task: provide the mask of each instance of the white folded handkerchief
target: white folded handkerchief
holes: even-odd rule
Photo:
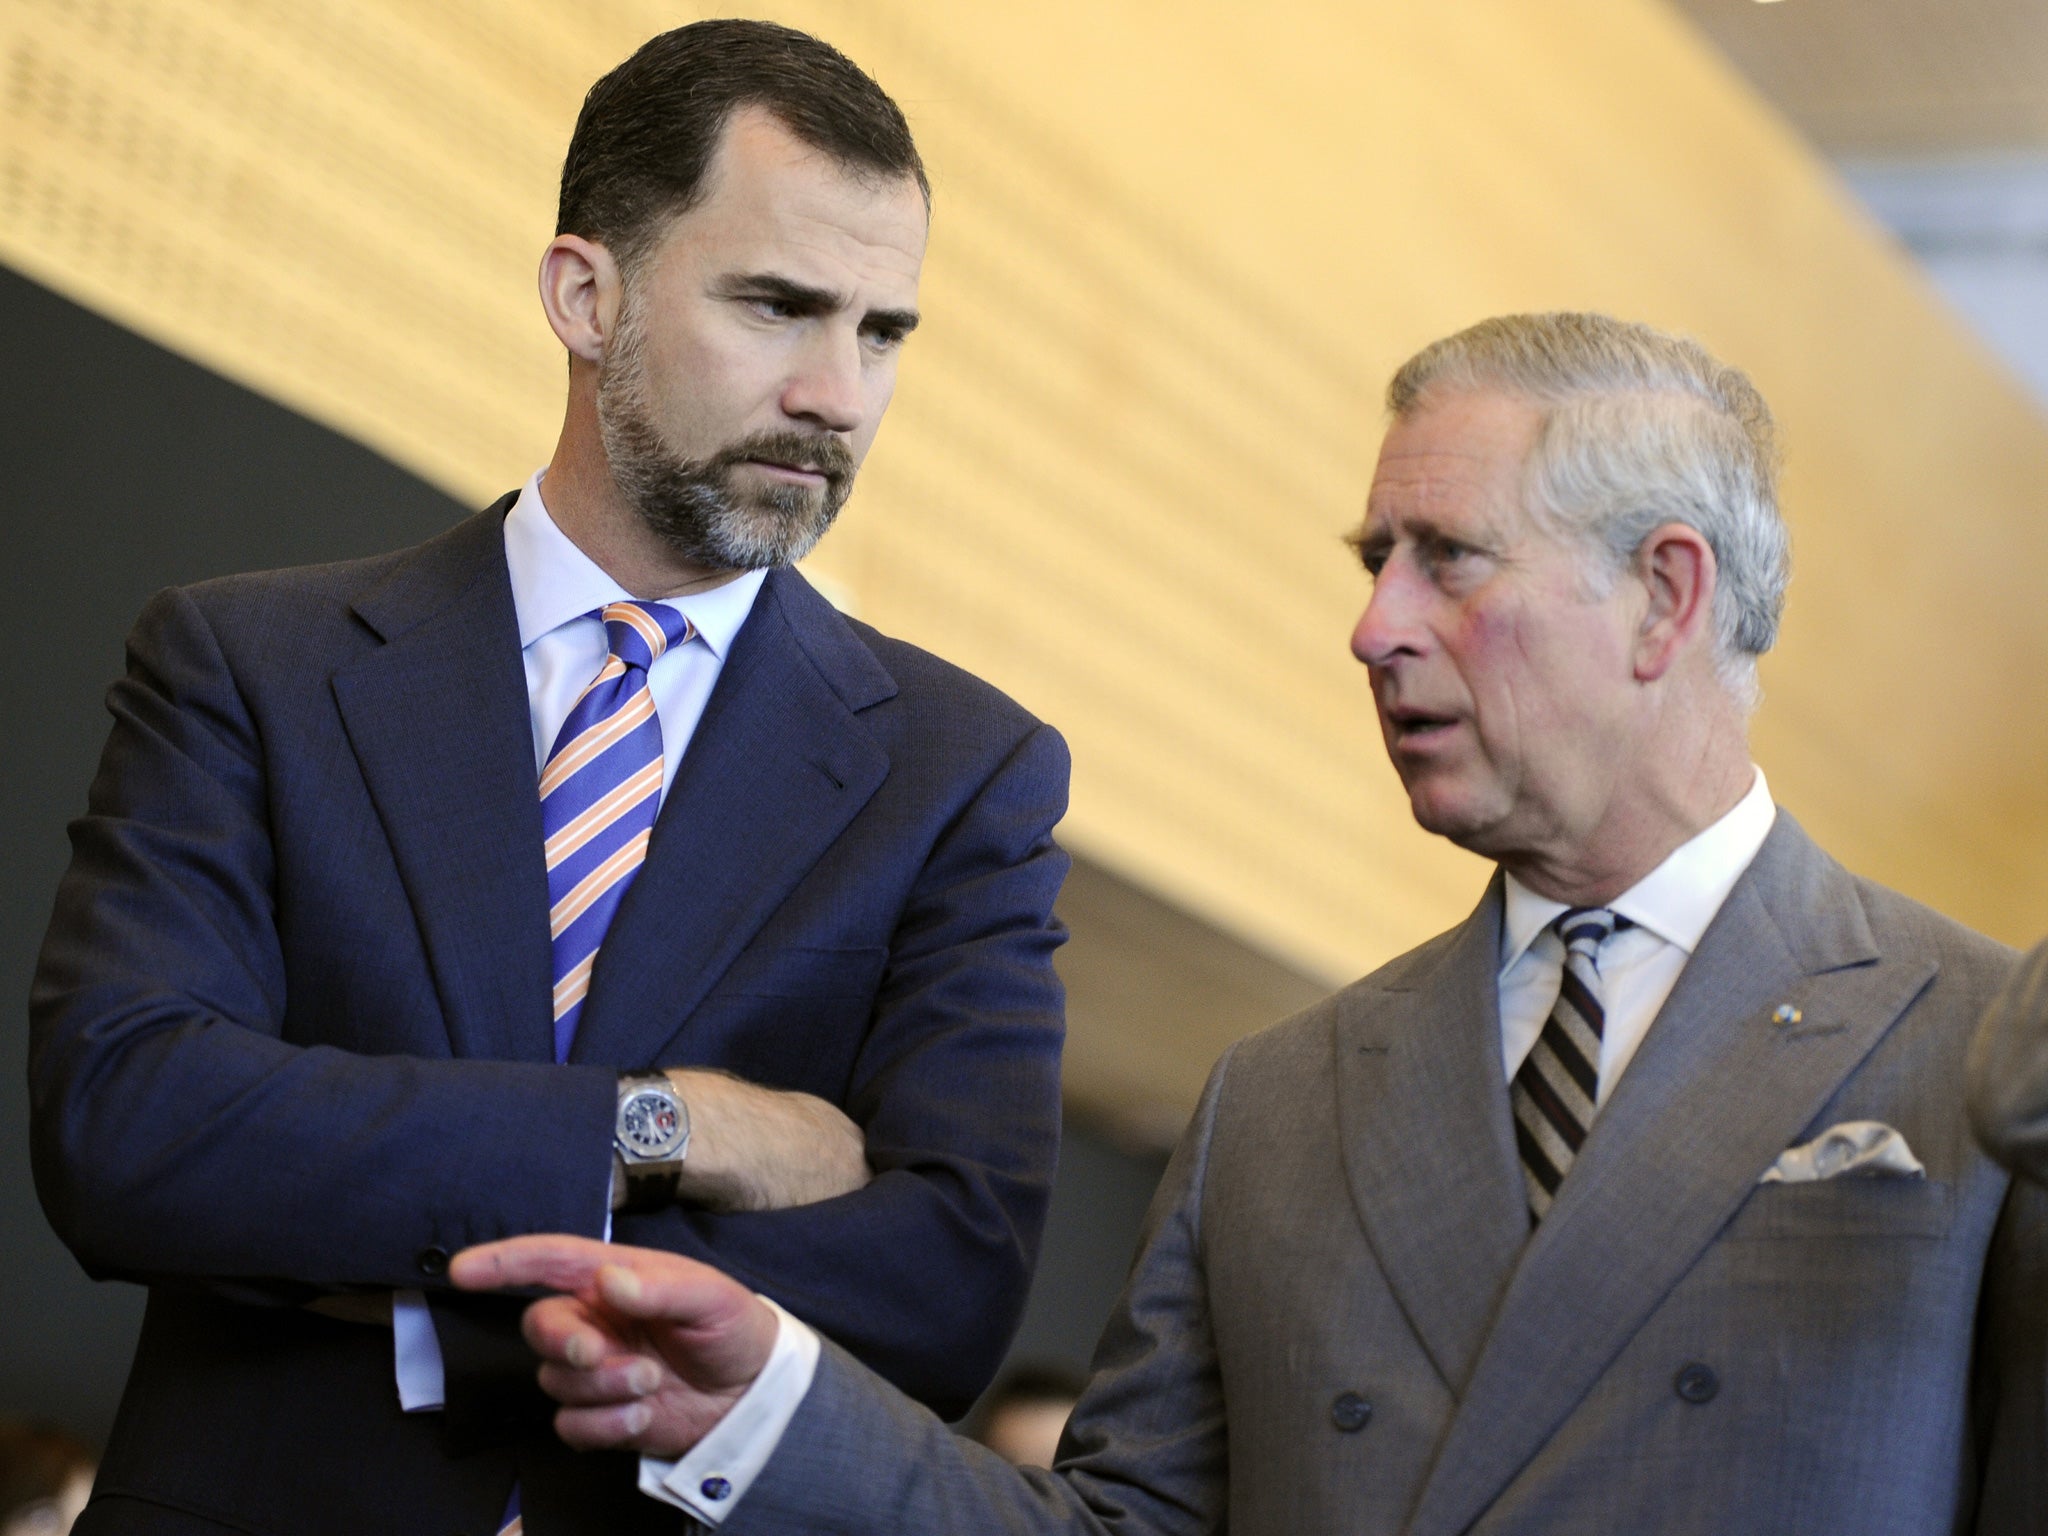
[[[1888,1125],[1872,1121],[1849,1121],[1834,1126],[1809,1143],[1786,1150],[1762,1176],[1758,1183],[1804,1183],[1846,1176],[1866,1177],[1925,1178],[1925,1170],[1902,1135]]]

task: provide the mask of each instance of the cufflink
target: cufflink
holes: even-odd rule
[[[723,1477],[713,1476],[704,1479],[700,1485],[700,1493],[709,1500],[722,1501],[731,1495],[731,1483]]]

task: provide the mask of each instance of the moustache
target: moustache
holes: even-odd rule
[[[850,452],[838,438],[831,435],[788,432],[769,432],[756,434],[719,450],[713,457],[713,467],[722,471],[746,462],[765,462],[821,474],[836,486],[853,477],[856,466]]]

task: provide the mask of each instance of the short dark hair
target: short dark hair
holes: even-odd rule
[[[626,271],[646,253],[668,221],[701,200],[705,172],[726,122],[739,107],[761,106],[797,138],[849,169],[881,178],[914,177],[929,207],[930,185],[903,113],[874,80],[835,48],[801,31],[758,20],[723,19],[697,22],[656,36],[592,86],[579,114],[562,173],[557,230],[603,244]]]

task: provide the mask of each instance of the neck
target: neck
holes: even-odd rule
[[[1733,810],[1756,781],[1742,716],[1731,704],[1726,720],[1688,744],[1691,750],[1673,755],[1612,795],[1595,824],[1582,835],[1560,839],[1557,845],[1501,856],[1500,866],[1537,894],[1574,906],[1604,906],[1645,878],[1678,848]]]
[[[565,536],[636,599],[661,599],[714,588],[738,578],[740,571],[702,567],[684,558],[650,526],[619,489],[611,473],[592,402],[574,387],[559,442],[545,472],[543,496],[550,517]]]

